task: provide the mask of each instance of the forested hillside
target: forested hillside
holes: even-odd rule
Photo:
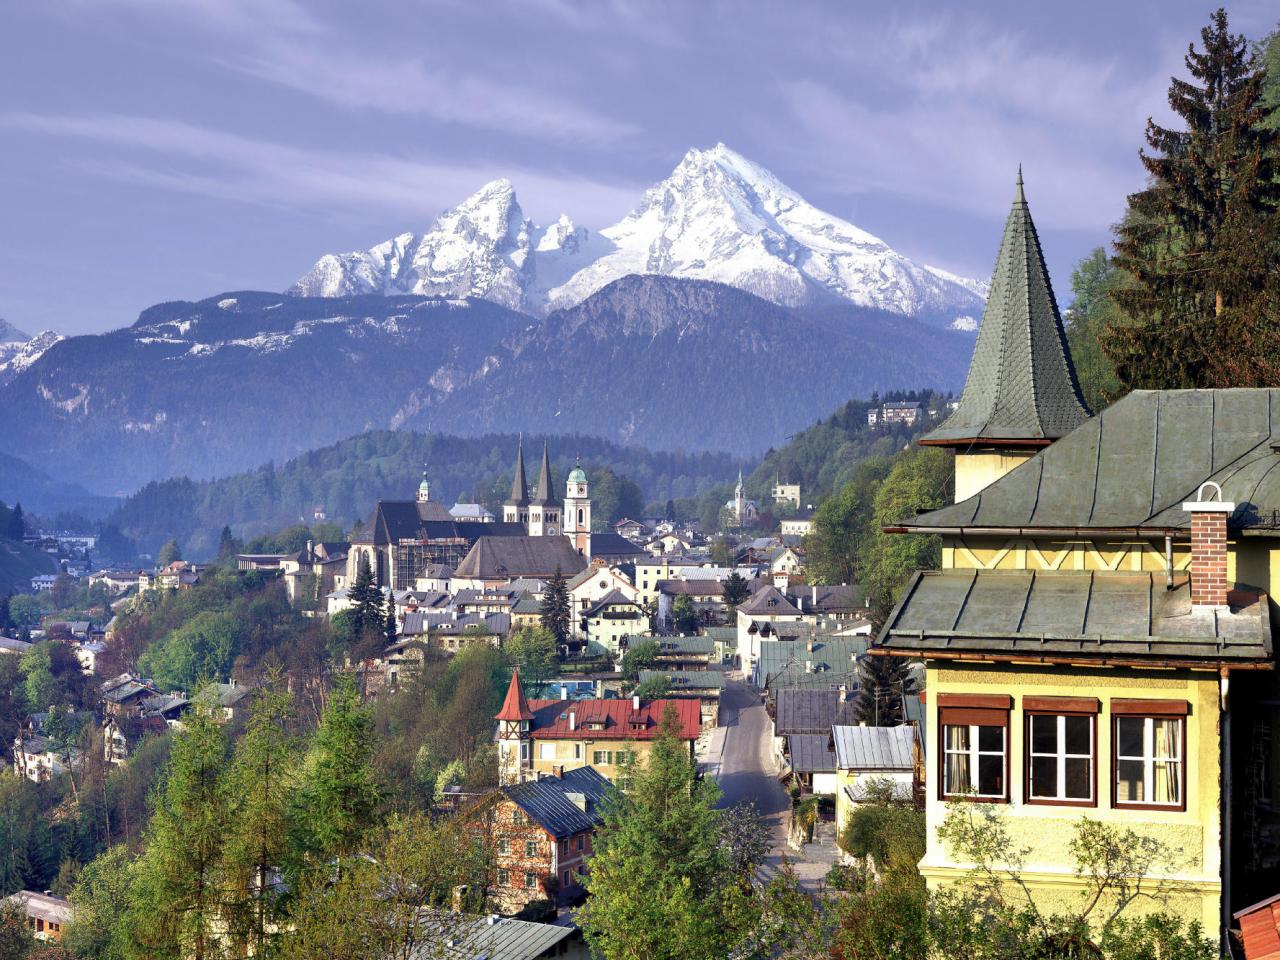
[[[223,525],[230,525],[235,536],[247,539],[302,520],[311,522],[316,507],[321,507],[329,519],[347,528],[358,519],[367,518],[376,499],[406,499],[415,496],[424,467],[430,480],[433,498],[450,505],[459,500],[484,503],[494,510],[508,496],[519,435],[507,433],[468,438],[400,431],[373,431],[305,454],[280,465],[271,464],[218,480],[198,482],[184,477],[151,483],[127,499],[108,520],[149,553],[172,536],[182,543],[187,557],[198,558],[214,554]],[[591,479],[596,518],[605,521],[618,512],[636,513],[647,500],[691,497],[735,475],[742,462],[727,454],[654,452],[584,436],[550,437],[554,476],[559,486],[579,455]],[[524,437],[526,456],[536,462],[544,438]]]
[[[793,436],[785,446],[770,450],[745,482],[748,494],[763,505],[772,503],[772,489],[775,482],[800,484],[803,503],[816,504],[852,479],[859,463],[868,458],[894,455],[945,415],[950,396],[931,391],[902,391],[865,399],[852,399],[829,416]],[[919,402],[926,419],[930,411],[938,411],[940,418],[928,419],[912,426],[897,424],[869,425],[867,412],[884,402],[900,400]]]

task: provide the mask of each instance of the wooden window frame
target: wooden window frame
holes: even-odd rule
[[[1063,807],[1096,808],[1099,802],[1098,768],[1099,758],[1098,717],[1101,706],[1096,698],[1054,697],[1039,696],[1035,697],[1024,697],[1022,702],[1024,719],[1023,770],[1023,802],[1028,805],[1058,806]],[[1091,739],[1090,778],[1091,798],[1087,800],[1032,797],[1030,775],[1032,756],[1032,744],[1031,731],[1032,718],[1037,716],[1086,717],[1091,719],[1090,734]]]
[[[1187,717],[1192,713],[1188,701],[1163,700],[1117,699],[1112,701],[1109,720],[1111,741],[1111,808],[1119,810],[1161,811],[1169,813],[1185,812],[1187,808],[1188,770],[1189,762]],[[1130,718],[1179,721],[1180,752],[1179,761],[1179,804],[1139,803],[1118,800],[1118,750],[1117,721],[1122,718]]]
[[[1012,745],[1011,729],[1012,697],[1005,695],[960,694],[942,693],[937,696],[938,722],[938,799],[943,802],[965,802],[1007,804],[1011,802],[1010,774]],[[1002,796],[982,796],[962,793],[946,794],[946,742],[944,730],[945,726],[1000,726],[1004,731],[1003,758],[1003,783],[1004,791]]]

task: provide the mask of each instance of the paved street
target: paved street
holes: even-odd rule
[[[773,838],[772,852],[761,873],[766,877],[776,870],[784,858],[791,862],[805,886],[813,886],[825,876],[834,858],[834,847],[828,843],[808,845],[802,855],[787,848],[786,840],[790,817],[790,798],[777,778],[778,770],[772,754],[770,721],[760,695],[735,675],[731,675],[722,693],[720,726],[712,735],[705,751],[700,757],[709,773],[716,777],[724,794],[722,805],[727,806],[752,800],[768,824]]]

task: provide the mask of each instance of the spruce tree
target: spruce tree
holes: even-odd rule
[[[221,924],[219,870],[227,824],[223,778],[226,767],[226,743],[221,729],[204,713],[193,712],[184,719],[184,727],[174,735],[170,759],[144,836],[145,848],[131,883],[127,921],[133,956],[150,960],[203,960],[220,955],[218,929]]]
[[[220,534],[219,545],[216,561],[220,566],[233,567],[235,563],[239,548],[228,525],[224,525]]]
[[[557,645],[566,645],[571,637],[572,625],[571,601],[567,588],[567,582],[558,566],[555,574],[548,584],[541,606],[541,625],[555,637]]]
[[[1275,272],[1280,251],[1280,186],[1275,177],[1280,134],[1264,125],[1263,76],[1244,36],[1230,34],[1225,10],[1217,10],[1201,33],[1202,51],[1191,45],[1184,60],[1192,80],[1171,79],[1169,106],[1184,121],[1185,129],[1170,129],[1148,120],[1142,161],[1151,178],[1150,186],[1130,196],[1128,214],[1117,229],[1115,262],[1129,280],[1112,293],[1127,319],[1108,328],[1105,349],[1124,388],[1187,388],[1262,385],[1273,381],[1280,366],[1280,350],[1276,348],[1277,317],[1257,303]]]
[[[367,556],[361,556],[355,579],[348,592],[348,598],[353,606],[357,635],[362,635],[369,631],[383,632],[385,623],[381,590],[375,584],[372,571]]]
[[[885,656],[863,656],[859,666],[859,686],[857,703],[858,719],[869,726],[896,726],[903,722],[903,698],[917,692],[910,668],[910,662],[904,658]]]
[[[604,811],[586,884],[590,897],[577,917],[594,952],[607,960],[629,960],[640,957],[662,960],[717,960],[732,955],[757,918],[753,907],[751,882],[754,866],[737,870],[731,846],[725,842],[724,812],[716,809],[721,793],[712,779],[698,779],[696,763],[677,729],[674,706],[667,707],[659,736],[645,762],[631,771],[632,783],[625,794],[616,793]]]
[[[385,640],[388,645],[396,643],[398,639],[396,613],[396,603],[394,595],[389,592],[386,601],[386,611],[383,623],[383,631]]]
[[[221,872],[227,892],[227,931],[237,956],[263,956],[279,917],[279,891],[273,881],[275,872],[283,865],[287,852],[287,814],[298,764],[297,745],[287,729],[292,717],[290,696],[268,685],[256,693],[246,731],[236,746],[226,779],[230,811]]]
[[[25,521],[22,508],[20,503],[16,503],[9,516],[8,527],[6,534],[8,538],[17,541],[21,541],[25,536],[26,530]]]

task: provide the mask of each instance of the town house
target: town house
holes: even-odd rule
[[[582,700],[528,700],[520,688],[518,672],[514,672],[502,708],[495,718],[498,722],[499,783],[509,784],[590,765],[614,781],[624,774],[630,763],[644,761],[658,736],[665,711],[670,707],[675,713],[678,733],[692,755],[694,744],[700,732],[700,705],[696,699],[661,699],[644,701],[639,698]]]
[[[920,868],[931,888],[964,876],[969,866],[936,836],[950,803],[998,804],[1015,844],[1028,850],[1022,878],[1041,905],[1051,909],[1083,889],[1068,845],[1082,816],[1155,838],[1174,850],[1173,861],[1155,864],[1148,882],[1168,894],[1164,907],[1213,929],[1227,928],[1231,910],[1273,894],[1280,851],[1277,728],[1271,598],[1280,583],[1280,391],[1263,389],[1136,391],[1093,418],[1081,398],[1020,181],[966,385],[955,413],[919,442],[955,450],[955,504],[906,520],[888,532],[941,536],[943,569],[915,574],[870,653],[924,659],[927,678],[926,742],[934,746],[925,803],[929,844]]]
[[[602,823],[600,808],[612,785],[597,771],[589,766],[501,787],[464,814],[470,830],[481,834],[492,859],[491,894],[499,910],[513,915],[535,900],[547,899],[555,903],[569,903],[582,893],[581,881],[593,850],[593,831]]]

